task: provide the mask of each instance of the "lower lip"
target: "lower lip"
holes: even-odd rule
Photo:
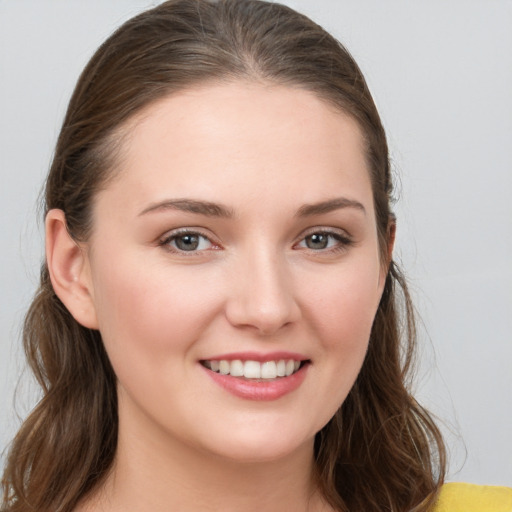
[[[201,367],[213,381],[232,394],[243,399],[259,401],[267,401],[276,400],[294,391],[301,385],[305,378],[308,369],[310,365],[306,363],[297,372],[287,377],[278,378],[274,380],[264,381],[251,380],[218,373],[210,370],[201,365]]]

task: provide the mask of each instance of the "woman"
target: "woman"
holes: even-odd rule
[[[438,499],[444,475],[444,448],[437,427],[404,387],[414,347],[414,325],[407,290],[391,258],[396,224],[390,206],[392,188],[385,135],[364,78],[348,53],[316,24],[282,6],[253,1],[206,2],[185,0],[168,2],[127,22],[96,53],[80,78],[66,116],[45,190],[47,253],[39,291],[25,322],[25,342],[31,365],[44,391],[43,399],[21,429],[13,445],[4,478],[5,510],[429,510]],[[406,306],[403,324],[397,306],[401,296]]]

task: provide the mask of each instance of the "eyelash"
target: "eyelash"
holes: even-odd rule
[[[319,235],[328,237],[328,245],[334,239],[334,246],[318,249],[312,249],[304,246],[300,247],[300,250],[308,250],[313,253],[324,254],[337,254],[345,251],[354,244],[353,240],[348,234],[333,230],[321,228],[314,228],[304,235],[297,244],[293,245],[296,247],[300,244],[307,244],[307,239],[316,235]]]
[[[183,228],[165,236],[160,240],[158,245],[162,247],[170,252],[186,256],[192,256],[197,255],[206,250],[215,250],[220,247],[211,240],[208,236],[198,231],[186,228]],[[194,248],[193,250],[187,251],[171,245],[179,239],[183,239],[188,236],[191,237],[197,237],[200,239],[207,240],[210,245],[212,246],[207,249],[200,249]],[[200,240],[198,244],[202,244]]]
[[[207,250],[216,250],[221,248],[206,235],[198,231],[187,228],[183,228],[165,236],[157,244],[170,252],[186,256],[192,256],[197,255]],[[300,250],[307,250],[313,253],[325,254],[326,253],[334,254],[346,251],[346,250],[355,243],[349,235],[340,233],[341,232],[321,228],[317,228],[305,234],[292,248]],[[196,247],[189,251],[180,248],[174,245],[177,239],[188,237],[199,237],[198,245],[202,244],[200,239],[207,240],[211,247],[199,249]],[[300,244],[307,244],[308,238],[319,235],[328,237],[328,245],[334,239],[335,245],[319,249],[315,249],[305,246],[300,246]]]

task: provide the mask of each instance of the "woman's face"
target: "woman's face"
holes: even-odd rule
[[[364,157],[362,137],[356,123],[310,93],[299,89],[239,82],[193,89],[169,97],[149,107],[127,126],[119,173],[96,198],[88,258],[90,291],[101,335],[118,379],[120,436],[145,439],[162,446],[180,446],[239,460],[272,460],[312,446],[314,435],[328,422],[350,391],[362,364],[385,278],[379,255],[372,191]]]

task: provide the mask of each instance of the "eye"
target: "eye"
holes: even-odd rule
[[[304,237],[297,245],[298,248],[308,249],[314,251],[333,251],[344,250],[352,244],[352,240],[347,236],[337,232],[327,231],[315,231]]]
[[[304,240],[304,243],[307,248],[317,250],[325,249],[332,246],[336,241],[333,236],[325,233],[316,233],[307,236]]]
[[[172,252],[197,252],[211,249],[216,247],[210,240],[210,239],[200,233],[184,230],[182,231],[172,233],[161,240],[159,244]]]

